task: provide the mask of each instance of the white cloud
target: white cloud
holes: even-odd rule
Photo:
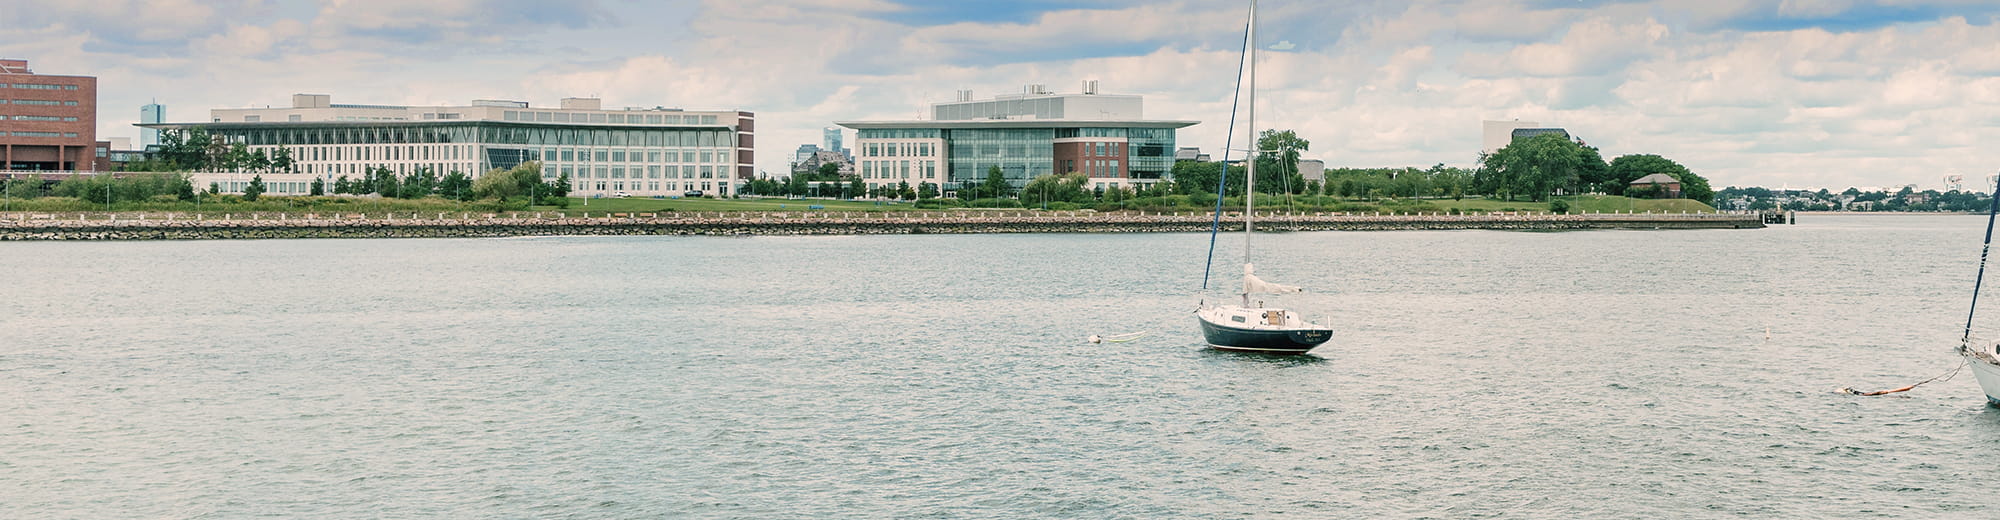
[[[522,99],[545,105],[571,95],[599,95],[610,105],[757,111],[761,169],[779,173],[794,146],[820,140],[819,129],[837,120],[916,117],[957,89],[971,88],[982,97],[1036,83],[1069,92],[1083,79],[1101,79],[1106,92],[1144,94],[1148,117],[1202,121],[1181,134],[1182,146],[1221,147],[1234,75],[1242,6],[1214,1],[1099,3],[1051,11],[1017,21],[905,26],[908,7],[884,0],[730,0],[554,4],[521,0],[329,0],[307,8],[259,0],[35,1],[13,10],[0,33],[0,56],[30,58],[40,72],[100,75],[101,133],[130,136],[138,105],[157,98],[168,103],[171,119],[200,120],[209,108],[283,103],[289,93],[316,91],[353,103],[463,103],[474,98]],[[1654,152],[1683,162],[1721,184],[1844,186],[1924,182],[1940,170],[1981,171],[2000,159],[1982,147],[2000,136],[2000,26],[1983,4],[1909,0],[1953,16],[1866,29],[1838,27],[1748,31],[1728,28],[1741,20],[1813,20],[1874,6],[1909,7],[1900,0],[1816,0],[1612,3],[1543,9],[1522,1],[1419,0],[1408,2],[1276,5],[1266,10],[1262,45],[1292,42],[1295,48],[1261,53],[1259,104],[1261,126],[1297,129],[1332,166],[1422,166],[1473,161],[1480,119],[1519,118],[1562,125],[1613,155]]]

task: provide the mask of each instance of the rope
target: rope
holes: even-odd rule
[[[1839,392],[1851,395],[1862,396],[1878,396],[1909,391],[1919,386],[1934,382],[1950,380],[1967,366],[1969,361],[1962,360],[1960,364],[1950,371],[1911,385],[1895,389],[1870,392],[1862,392],[1849,387],[1839,388]]]

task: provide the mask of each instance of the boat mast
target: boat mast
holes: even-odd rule
[[[1251,152],[1247,155],[1249,160],[1244,188],[1246,192],[1245,201],[1246,208],[1245,221],[1244,264],[1250,264],[1250,240],[1252,235],[1254,211],[1254,187],[1257,158],[1261,151],[1257,139],[1258,131],[1255,124],[1256,44],[1255,36],[1256,14],[1256,0],[1251,0],[1249,29],[1247,38],[1248,68],[1248,108],[1246,120],[1250,133]]]
[[[1992,196],[1992,203],[1989,209],[1989,219],[1979,264],[1978,274],[1975,280],[1975,286],[1964,333],[1962,337],[1962,345],[1969,345],[1973,321],[1985,269],[1992,242],[1995,215],[2000,213],[2000,178],[1996,178],[1996,189]]]

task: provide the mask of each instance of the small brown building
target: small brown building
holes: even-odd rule
[[[1682,184],[1672,176],[1661,173],[1655,173],[1640,178],[1629,184],[1628,188],[1651,189],[1656,189],[1656,198],[1681,198],[1683,194]]]
[[[64,76],[35,74],[29,69],[27,60],[0,59],[0,170],[89,171],[99,170],[99,148],[95,133],[96,122],[97,78],[88,76]]]

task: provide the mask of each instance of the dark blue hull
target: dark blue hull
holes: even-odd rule
[[[1247,329],[1219,325],[1197,318],[1207,342],[1219,349],[1278,354],[1302,354],[1331,339],[1332,333],[1331,329],[1304,329],[1279,331]]]

